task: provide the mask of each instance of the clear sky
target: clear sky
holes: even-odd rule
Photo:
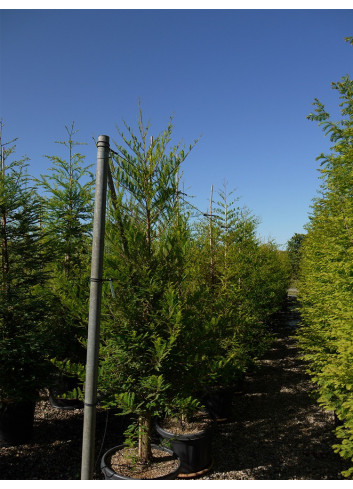
[[[116,125],[122,126],[122,119],[135,126],[140,98],[145,118],[151,120],[153,134],[166,127],[170,115],[174,113],[175,141],[182,139],[188,144],[201,135],[201,139],[184,164],[184,190],[195,197],[192,203],[205,212],[208,208],[211,184],[220,189],[225,179],[241,200],[261,221],[258,231],[262,239],[272,238],[282,246],[296,232],[303,232],[303,226],[308,220],[311,202],[319,187],[316,156],[329,150],[330,144],[316,124],[306,119],[315,97],[319,98],[337,119],[339,99],[329,85],[346,74],[353,75],[353,47],[344,42],[344,37],[353,36],[353,10],[291,10],[212,10],[188,9],[168,10],[30,10],[19,9],[0,11],[1,55],[0,116],[5,124],[3,140],[18,137],[17,156],[27,155],[30,159],[30,173],[35,176],[46,172],[49,162],[43,155],[64,155],[63,148],[54,142],[66,138],[65,126],[74,121],[78,131],[77,138],[88,145],[81,148],[89,163],[95,163],[96,151],[92,137],[104,133],[117,140]]]

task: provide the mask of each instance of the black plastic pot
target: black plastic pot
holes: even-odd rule
[[[240,395],[244,392],[245,384],[245,374],[238,377],[238,380],[227,386],[210,386],[207,391],[200,395],[200,399],[213,420],[220,422],[228,421],[232,414],[232,402],[235,395]]]
[[[53,407],[57,409],[72,410],[77,409],[83,409],[84,405],[83,401],[79,399],[74,399],[55,397],[52,392],[49,395],[49,401],[52,407]]]
[[[125,448],[125,445],[119,445],[107,451],[103,456],[101,460],[101,469],[106,481],[107,480],[140,480],[135,478],[131,478],[121,475],[116,472],[110,467],[107,465],[107,461],[110,456],[117,451]],[[180,460],[178,466],[174,471],[173,471],[163,476],[154,478],[149,480],[164,480],[168,479],[170,480],[176,478],[179,472],[180,468]],[[170,449],[152,444],[152,448],[165,451],[175,458],[176,458],[175,454]]]
[[[218,422],[222,422],[226,421],[231,417],[232,411],[233,390],[229,388],[220,388],[216,389],[213,389],[208,392],[205,395],[202,400],[204,404],[206,409],[212,418],[213,419]]]
[[[9,446],[28,443],[32,440],[33,436],[34,415],[35,407],[35,401],[22,401],[20,402],[0,402],[0,446]]]
[[[155,421],[155,429],[163,441],[167,440],[170,444],[172,451],[180,458],[181,464],[179,476],[184,478],[200,476],[207,472],[211,469],[213,463],[211,447],[211,429],[208,428],[199,433],[187,435],[179,435],[171,433],[165,430]]]
[[[78,409],[83,409],[84,405],[83,401],[79,399],[73,398],[65,398],[61,396],[65,392],[74,390],[74,389],[82,386],[77,377],[63,376],[57,380],[57,385],[50,389],[49,396],[49,401],[52,407],[59,409],[69,410]]]

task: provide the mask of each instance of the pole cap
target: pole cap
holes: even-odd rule
[[[105,135],[102,135],[98,136],[98,145],[109,145],[109,136]]]

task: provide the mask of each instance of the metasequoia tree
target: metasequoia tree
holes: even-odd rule
[[[57,338],[52,354],[56,357],[59,363],[63,361],[69,368],[70,362],[84,362],[85,352],[82,347],[80,338],[85,336],[87,321],[87,308],[89,285],[89,267],[93,209],[93,175],[90,170],[90,165],[85,165],[85,156],[76,151],[76,147],[84,144],[75,140],[76,132],[73,122],[70,126],[65,126],[67,134],[67,140],[56,142],[65,148],[66,155],[62,156],[45,156],[51,164],[46,173],[37,180],[41,195],[42,212],[41,221],[42,231],[46,241],[46,249],[50,252],[51,260],[48,270],[51,276],[50,287],[52,294],[52,326]]]
[[[185,216],[181,211],[179,184],[181,166],[188,153],[178,145],[172,146],[172,120],[164,131],[152,138],[148,136],[149,124],[145,126],[140,109],[137,134],[125,124],[128,135],[118,130],[121,142],[117,144],[112,156],[112,173],[115,190],[108,213],[107,227],[105,267],[107,275],[114,278],[115,298],[106,299],[102,335],[100,385],[106,393],[107,404],[117,404],[126,412],[136,413],[138,417],[138,458],[143,463],[151,463],[151,418],[166,408],[170,386],[168,381],[179,339],[184,327],[183,316],[183,286],[185,279],[185,255],[188,234]]]

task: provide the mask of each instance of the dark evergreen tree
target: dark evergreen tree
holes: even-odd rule
[[[287,247],[287,251],[291,265],[292,271],[292,277],[295,281],[299,276],[299,271],[301,256],[301,251],[303,242],[305,238],[305,234],[300,233],[296,233],[288,240]]]
[[[0,177],[0,212],[1,226],[0,230],[1,254],[0,317],[0,402],[12,401],[34,400],[38,394],[39,389],[45,387],[49,381],[50,367],[48,348],[52,341],[50,324],[48,320],[48,296],[45,288],[47,279],[46,263],[48,259],[40,227],[41,205],[26,170],[26,158],[18,161],[7,162],[15,150],[15,146],[5,148],[1,144],[2,154]]]

